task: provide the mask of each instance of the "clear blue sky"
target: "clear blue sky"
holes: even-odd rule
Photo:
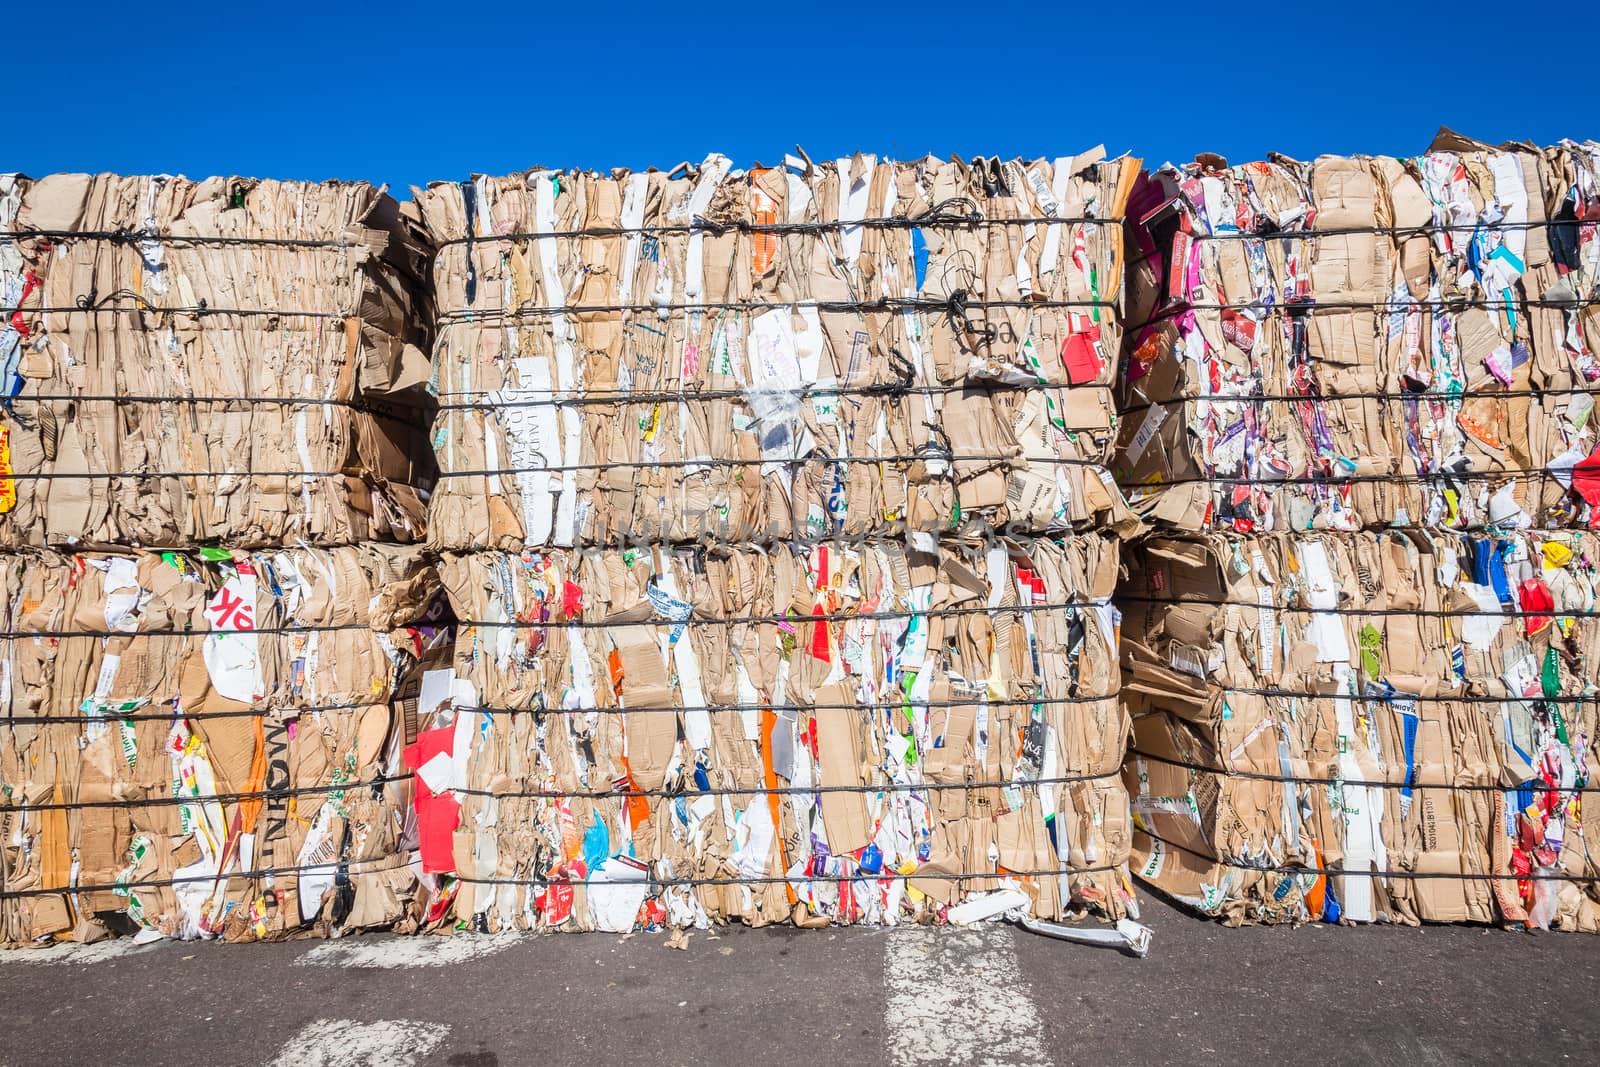
[[[1600,137],[1600,97],[1583,71],[1549,69],[1576,62],[1554,12],[1468,0],[1453,4],[1253,4],[1210,19],[1201,4],[1103,2],[1084,6],[929,2],[904,7],[867,2],[706,4],[450,2],[362,4],[120,3],[31,0],[7,20],[13,71],[1,168],[37,174],[70,170],[371,179],[397,186],[536,167],[666,167],[722,150],[739,164],[777,161],[798,142],[815,159],[861,149],[907,159],[924,154],[1069,155],[1097,143],[1159,163],[1213,150],[1241,162],[1274,150],[1304,159],[1323,152],[1418,154],[1442,123],[1485,141]]]

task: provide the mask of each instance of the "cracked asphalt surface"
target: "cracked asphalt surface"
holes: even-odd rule
[[[886,1012],[890,984],[907,981],[885,966],[893,940],[906,934],[887,930],[798,931],[787,926],[692,933],[685,951],[666,948],[664,934],[503,938],[451,963],[428,957],[458,938],[430,938],[420,951],[432,965],[364,966],[398,948],[383,936],[257,945],[164,943],[6,954],[0,963],[0,1064],[265,1064],[276,1062],[408,1062],[392,1054],[338,1047],[318,1060],[291,1043],[301,1030],[325,1020],[442,1023],[449,1033],[427,1052],[427,1040],[412,1045],[413,1062],[441,1067],[499,1067],[513,1063],[929,1062],[1248,1063],[1291,1059],[1350,1064],[1389,1060],[1419,1063],[1597,1061],[1595,1003],[1600,1002],[1600,945],[1581,934],[1531,934],[1470,927],[1248,928],[1231,931],[1146,898],[1143,921],[1156,931],[1147,959],[1038,936],[991,923],[981,928],[985,955],[989,948],[1015,958],[1016,988],[1002,991],[1017,1019],[987,1021],[1028,1029],[1015,1047],[1033,1051],[997,1058],[981,1049],[962,1049],[975,1021],[954,1010],[945,1022],[897,1018]],[[976,987],[956,1000],[993,1013],[994,991]],[[481,947],[458,945],[448,955],[458,957]]]

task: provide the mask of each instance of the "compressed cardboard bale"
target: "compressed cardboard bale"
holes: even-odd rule
[[[418,897],[405,816],[412,804],[400,752],[415,735],[415,714],[399,702],[415,695],[416,666],[445,631],[433,573],[416,547],[370,545],[324,549],[63,554],[42,550],[0,556],[0,612],[4,613],[0,672],[0,943],[15,945],[46,937],[87,939],[113,931],[241,940],[290,936],[310,924],[391,925],[407,917],[391,901]]]
[[[1543,530],[1473,534],[1414,531],[1152,537],[1128,553],[1129,573],[1117,596],[1127,615],[1123,689],[1135,735],[1125,774],[1135,817],[1133,872],[1163,892],[1227,921],[1502,922],[1600,932],[1600,827],[1582,817],[1599,770],[1590,739],[1596,736],[1595,594],[1600,538],[1590,532]]]
[[[442,476],[431,503],[432,544],[443,549],[602,545],[887,534],[904,525],[937,531],[978,519],[1022,534],[1126,519],[1102,468],[1115,432],[1110,387],[1121,342],[1122,212],[1138,161],[1105,159],[1103,149],[1055,160],[887,161],[870,155],[738,172],[720,155],[666,172],[535,171],[414,190],[432,241],[439,325],[433,363],[440,416],[434,439]]]
[[[1134,907],[1125,871],[1129,826],[1120,770],[1128,727],[1116,696],[1117,615],[1108,602],[1116,567],[1116,540],[1092,535],[981,547],[930,543],[927,552],[886,543],[759,549],[735,546],[444,555],[439,568],[460,624],[453,671],[423,684],[449,705],[423,700],[417,764],[433,766],[417,796],[424,870],[456,878],[455,919],[479,929],[538,928],[632,930],[636,922],[685,926],[715,922],[886,923],[944,916],[948,907],[1014,879],[1026,890],[1032,915],[1054,918],[1089,910],[1115,919]]]
[[[1600,323],[1586,298],[1596,284],[1596,235],[1577,221],[1599,208],[1600,144],[1567,142],[1542,151],[1521,144],[1492,148],[1448,133],[1415,158],[1323,156],[1308,164],[1282,158],[1230,167],[1217,156],[1158,172],[1132,194],[1137,269],[1131,275],[1127,370],[1121,381],[1117,476],[1139,515],[1166,529],[1345,530],[1403,525],[1443,528],[1589,526],[1600,494],[1585,469],[1598,462],[1590,413],[1600,372],[1594,354]]]
[[[237,178],[57,174],[38,179],[0,174],[0,302],[7,306],[0,347],[0,545],[187,547],[210,541],[257,548],[297,541],[338,545],[365,539],[419,541],[434,462],[425,439],[433,404],[425,389],[430,312],[419,272],[425,265],[415,226],[381,189],[362,182],[284,182]]]

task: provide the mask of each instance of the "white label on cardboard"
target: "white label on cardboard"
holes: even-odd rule
[[[1162,422],[1166,422],[1166,406],[1159,403],[1152,403],[1144,415],[1144,421],[1139,422],[1139,433],[1133,435],[1133,442],[1128,443],[1128,464],[1135,464],[1154,440],[1158,430],[1162,429]]]
[[[103,705],[109,696],[114,678],[120,662],[120,655],[107,653],[103,658],[95,689],[94,700],[97,705]]]
[[[207,634],[203,648],[203,658],[213,686],[226,699],[251,703],[262,693],[263,683],[254,618],[256,579],[253,574],[237,573],[226,581],[209,603],[204,614],[212,629],[229,632]]]

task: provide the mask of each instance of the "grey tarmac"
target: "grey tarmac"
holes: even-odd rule
[[[435,1067],[639,1063],[1097,1064],[1595,1062],[1600,1053],[1593,1005],[1600,1002],[1600,943],[1588,936],[1465,927],[1225,928],[1146,898],[1143,919],[1155,932],[1148,959],[1049,939],[997,922],[963,930],[736,928],[692,932],[685,950],[668,948],[663,934],[399,938],[383,935],[259,945],[123,942],[0,954],[0,1064],[344,1065],[413,1064]]]

